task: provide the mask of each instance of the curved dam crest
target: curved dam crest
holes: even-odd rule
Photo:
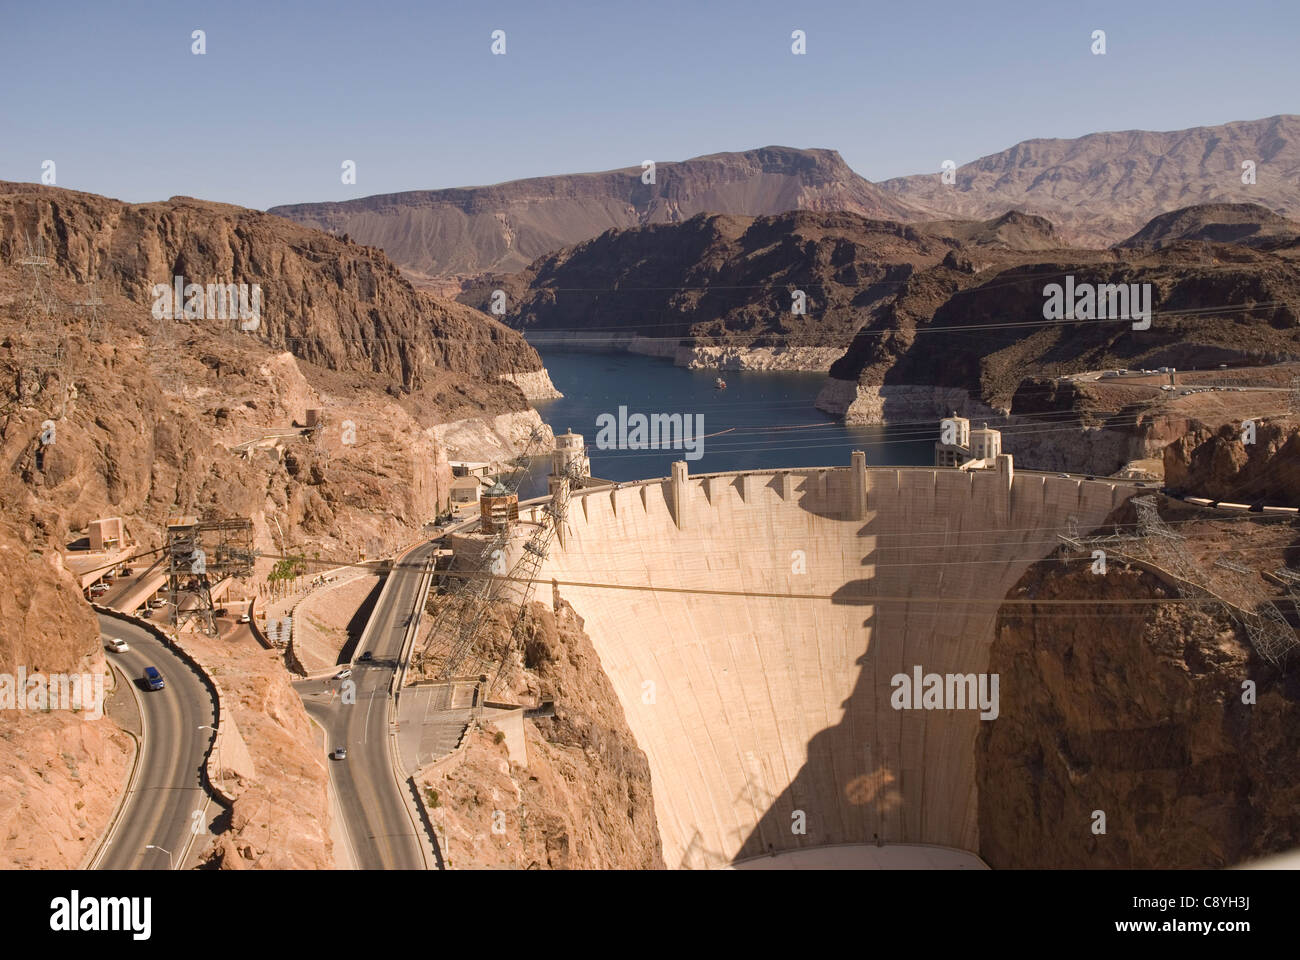
[[[768,854],[847,844],[928,844],[977,853],[979,847],[976,761],[979,709],[895,710],[890,679],[899,673],[984,674],[1000,601],[1031,564],[1053,553],[1072,515],[1082,530],[1092,529],[1139,490],[1130,482],[1080,480],[1013,471],[1010,457],[1000,457],[997,469],[868,468],[857,453],[852,466],[689,476],[680,462],[670,478],[573,492],[564,529],[539,574],[539,579],[782,596],[733,596],[563,585],[559,592],[578,612],[624,709],[629,726],[649,761],[665,862],[674,867],[717,867]]]

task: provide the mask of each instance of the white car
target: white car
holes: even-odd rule
[[[239,617],[237,622],[240,624],[245,624],[250,623],[251,618],[248,614],[244,614]]]
[[[334,679],[345,679],[351,676],[351,670],[345,668],[334,675]]]
[[[119,638],[108,638],[105,642],[105,648],[111,652],[120,653],[127,652],[130,648],[126,641]]]

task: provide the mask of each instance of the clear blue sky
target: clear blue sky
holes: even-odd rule
[[[1166,2],[923,2],[855,3],[700,0],[645,2],[282,2],[0,2],[0,179],[39,182],[43,160],[56,161],[58,185],[138,202],[182,194],[258,207],[611,168],[773,144],[837,149],[857,172],[873,180],[936,169],[944,158],[963,163],[1026,139],[1135,128],[1166,130],[1300,111],[1300,3],[1233,0]],[[1089,53],[1093,29],[1107,31],[1107,55]],[[789,52],[794,28],[808,33],[806,56]],[[492,56],[490,33],[506,30],[507,55]],[[357,162],[357,185],[340,183],[340,163]],[[191,54],[191,31],[206,30],[206,55]]]

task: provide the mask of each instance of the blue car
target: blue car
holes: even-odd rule
[[[163,689],[165,685],[164,679],[158,670],[152,666],[147,666],[144,672],[144,678],[150,690],[154,691]]]

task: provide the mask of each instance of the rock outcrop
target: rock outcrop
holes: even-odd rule
[[[225,786],[236,795],[226,829],[204,854],[207,864],[222,869],[327,869],[334,866],[324,751],[316,746],[312,725],[278,654],[251,646],[197,637],[187,639],[186,647],[226,692],[225,710],[241,732],[252,766]],[[232,765],[221,757],[223,768]]]
[[[375,378],[376,385],[408,391],[446,380],[448,374],[491,384],[499,375],[541,370],[539,356],[513,332],[483,316],[415,291],[382,252],[296,225],[281,218],[242,208],[180,197],[163,202],[133,205],[60,188],[0,182],[0,261],[14,265],[24,253],[28,241],[40,245],[51,262],[48,278],[95,285],[98,295],[118,294],[137,308],[123,319],[130,331],[157,336],[161,326],[152,316],[155,284],[171,285],[178,275],[195,284],[257,284],[261,291],[260,321],[252,331],[241,331],[237,319],[200,319],[187,322],[211,334],[243,337],[271,350],[286,350],[318,367]],[[502,406],[524,406],[507,391],[478,391],[485,401]],[[19,287],[29,293],[27,277]]]
[[[1293,247],[1300,243],[1300,223],[1282,217],[1265,207],[1252,203],[1227,204],[1219,203],[1186,207],[1155,217],[1139,231],[1118,245],[1122,247],[1157,248],[1181,241],[1209,243],[1231,243],[1261,249]]]
[[[1291,420],[1260,423],[1257,427],[1254,444],[1243,443],[1241,424],[1224,424],[1215,429],[1205,426],[1186,433],[1164,448],[1163,455],[1166,485],[1175,491],[1198,496],[1242,502],[1278,505],[1300,505],[1300,426]]]
[[[678,365],[702,367],[825,370],[848,345],[863,322],[892,303],[900,286],[920,271],[938,267],[962,242],[893,222],[868,219],[854,213],[798,212],[762,217],[699,215],[683,223],[660,224],[611,232],[538,260],[520,274],[484,278],[460,297],[464,302],[487,310],[496,289],[506,293],[505,321],[538,343],[585,349],[627,349],[675,357]]]
[[[18,700],[0,707],[0,868],[77,868],[103,831],[124,785],[134,749],[129,735],[110,717],[59,709],[18,709]],[[22,675],[104,673],[108,670],[94,614],[82,598],[76,581],[63,566],[58,537],[59,516],[41,505],[15,478],[0,475],[0,623],[0,672],[11,686]]]
[[[1220,868],[1300,845],[1300,691],[1294,681],[1258,658],[1232,621],[1212,608],[1152,602],[1178,594],[1154,575],[1113,562],[1104,576],[1094,575],[1086,563],[1066,572],[1056,560],[1032,567],[1008,597],[1041,601],[1042,605],[1007,605],[1001,609],[988,669],[1001,675],[1002,713],[996,722],[982,725],[978,742],[980,854],[993,868]],[[1097,607],[1071,607],[1065,616],[1053,601],[1095,599]],[[1098,810],[1104,815],[1104,833],[1095,832]],[[1101,605],[1116,600],[1126,603],[1123,609]],[[1254,697],[1246,697],[1246,680],[1254,686]],[[1228,545],[1241,534],[1226,530]]]
[[[1243,246],[1180,241],[1158,249],[1126,248],[1103,252],[1069,249],[1048,252],[1001,252],[995,262],[975,271],[951,260],[911,277],[885,308],[865,318],[847,352],[829,370],[832,383],[819,405],[843,414],[863,398],[850,422],[870,422],[878,415],[890,420],[888,405],[871,398],[907,388],[929,388],[942,403],[933,405],[927,416],[944,416],[952,406],[946,391],[961,390],[971,399],[970,415],[981,416],[984,409],[1019,412],[1028,398],[1027,387],[1063,375],[1110,368],[1211,369],[1222,363],[1270,363],[1300,357],[1296,304],[1300,289],[1300,246],[1258,250]],[[1044,311],[1050,284],[1063,286],[1069,276],[1076,290],[1123,284],[1126,292],[1149,285],[1151,314],[1149,326],[1137,330],[1138,314],[1082,320],[1049,319]],[[852,390],[835,381],[857,384]]]
[[[513,617],[511,610],[498,611],[475,648],[475,655],[506,658],[510,693],[524,703],[553,700],[555,717],[524,721],[528,766],[512,762],[503,741],[490,726],[474,732],[454,762],[427,772],[422,779],[426,806],[448,846],[451,868],[496,867],[563,869],[643,869],[664,867],[653,802],[648,761],[629,729],[617,697],[584,630],[581,618],[565,603],[556,612],[534,602],[524,623],[522,648],[512,648],[507,641]],[[494,815],[504,828],[494,832]]]

